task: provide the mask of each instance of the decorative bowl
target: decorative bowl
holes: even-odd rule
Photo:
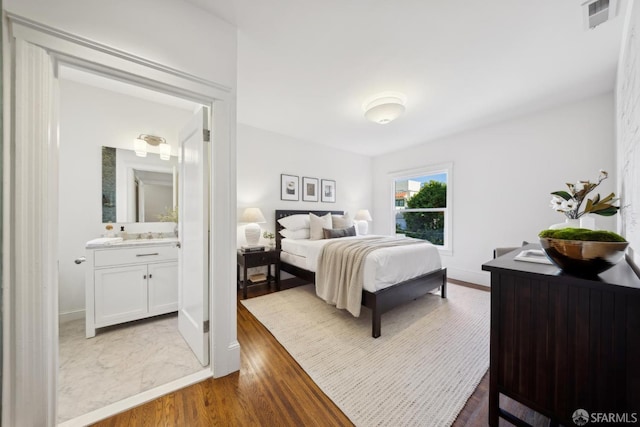
[[[540,242],[543,249],[549,258],[559,267],[567,273],[579,276],[595,276],[605,271],[621,261],[624,257],[628,242],[611,242],[568,240],[552,238],[545,238],[541,237]]]

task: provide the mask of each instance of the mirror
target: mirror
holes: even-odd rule
[[[159,222],[161,216],[165,216],[177,206],[177,174],[178,162],[177,157],[171,156],[170,160],[161,160],[159,155],[154,153],[147,153],[147,157],[138,157],[133,150],[108,147],[102,146],[102,223],[108,223]]]

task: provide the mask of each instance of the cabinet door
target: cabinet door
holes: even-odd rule
[[[146,315],[147,311],[147,265],[142,265],[135,266],[108,268],[95,270],[95,318],[97,327],[105,326],[137,319]]]
[[[178,262],[170,262],[170,263],[148,264],[148,270],[149,274],[148,287],[149,314],[152,315],[178,311]]]

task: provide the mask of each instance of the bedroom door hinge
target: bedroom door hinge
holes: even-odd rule
[[[203,129],[203,141],[205,142],[209,142],[210,140],[210,130],[206,129]]]
[[[207,320],[203,322],[203,331],[204,333],[208,333],[209,331],[209,320]]]

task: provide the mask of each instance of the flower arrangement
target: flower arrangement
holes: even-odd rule
[[[570,219],[577,219],[586,214],[590,213],[605,216],[611,216],[616,214],[619,208],[613,205],[617,200],[613,192],[606,197],[601,199],[598,193],[593,199],[585,197],[604,180],[608,177],[608,173],[601,169],[597,182],[593,183],[589,181],[579,181],[575,183],[567,183],[568,191],[557,191],[550,193],[554,196],[551,201],[551,208],[566,215]],[[586,202],[582,211],[580,210],[586,198]]]
[[[177,224],[178,222],[178,206],[174,206],[176,207],[172,209],[165,207],[165,212],[166,213],[157,215],[159,221],[162,222],[173,222]]]
[[[274,243],[273,240],[275,238],[275,234],[268,231],[264,231],[263,236],[264,238],[269,240],[269,245],[273,246]]]

